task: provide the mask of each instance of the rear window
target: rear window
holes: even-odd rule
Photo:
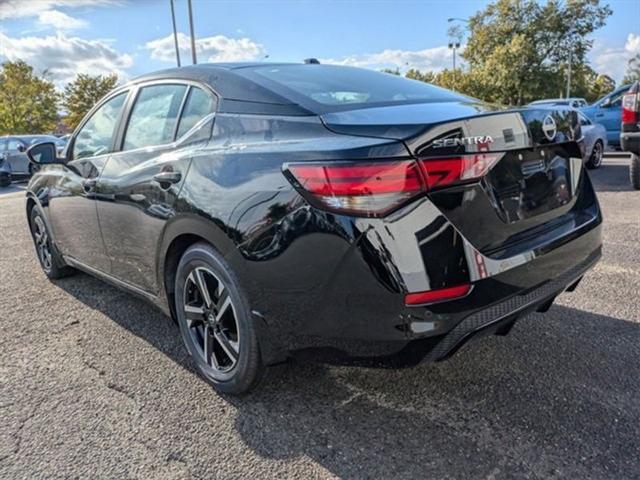
[[[306,64],[300,65],[254,67],[248,71],[237,72],[248,76],[258,83],[300,104],[311,103],[326,111],[392,104],[438,102],[468,100],[468,98],[450,91],[423,82],[407,79],[400,76],[364,69],[343,66]]]

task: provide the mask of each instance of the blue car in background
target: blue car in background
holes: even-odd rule
[[[591,105],[580,109],[592,122],[602,124],[606,130],[608,145],[620,149],[621,116],[622,112],[622,97],[629,89],[631,85],[627,85],[616,88],[618,89],[601,98]]]

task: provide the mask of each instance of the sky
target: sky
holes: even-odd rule
[[[193,0],[196,47],[199,63],[215,61],[300,61],[313,56],[325,63],[337,63],[372,68],[438,70],[451,67],[452,53],[447,46],[448,17],[467,18],[487,5],[487,0],[423,0],[295,1]],[[22,59],[33,65],[38,73],[45,71],[60,89],[78,73],[101,74],[116,73],[124,80],[152,71],[175,66],[175,58],[169,0],[0,0],[0,61]],[[614,14],[608,18],[606,26],[593,34],[594,46],[589,55],[590,62],[598,72],[608,74],[618,81],[623,77],[628,59],[640,52],[640,0],[608,0]],[[175,0],[182,64],[191,63],[187,0]]]

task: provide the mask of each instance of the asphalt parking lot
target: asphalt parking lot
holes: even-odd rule
[[[603,167],[592,174],[605,215],[605,257],[572,294],[563,294],[547,314],[535,314],[517,324],[508,337],[489,337],[466,346],[450,361],[401,370],[383,370],[295,363],[273,368],[268,381],[256,394],[240,399],[220,396],[195,374],[184,352],[176,325],[147,304],[84,274],[51,283],[39,269],[26,226],[23,185],[0,193],[0,473],[2,478],[390,478],[640,478],[640,193],[630,189],[625,158],[607,158]]]

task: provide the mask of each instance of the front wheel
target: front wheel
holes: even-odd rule
[[[604,151],[603,145],[599,140],[595,143],[588,161],[586,165],[588,169],[596,169],[600,167],[602,163]]]
[[[201,375],[219,391],[234,394],[246,393],[255,387],[264,374],[264,367],[261,359],[257,331],[252,319],[247,300],[235,276],[224,260],[213,247],[205,243],[198,243],[187,249],[180,261],[176,272],[175,295],[175,308],[182,337],[186,347]]]
[[[0,187],[5,188],[3,187],[8,187],[11,183],[12,179],[10,174],[9,174],[5,176],[0,176]]]
[[[634,189],[640,190],[640,156],[636,154],[632,154],[630,161],[630,171],[629,169],[631,183]]]
[[[64,261],[55,246],[53,242],[43,215],[37,207],[31,209],[30,218],[30,227],[38,259],[43,270],[49,279],[56,279],[64,277],[74,273],[74,269],[65,265]]]

